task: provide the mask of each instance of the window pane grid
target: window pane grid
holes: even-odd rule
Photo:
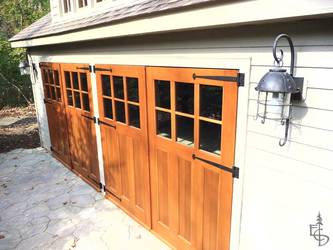
[[[175,111],[175,114],[178,116],[182,116],[190,118],[194,118],[195,116],[191,114],[183,113],[184,112]]]
[[[116,102],[117,101],[125,103],[127,101],[123,100],[125,99],[113,98]]]
[[[140,106],[140,104],[136,102],[128,101],[127,102],[127,103],[133,105]]]
[[[223,123],[222,119],[223,109],[223,87],[216,84],[189,83],[169,80],[164,80],[154,79],[155,95],[156,132],[156,134],[165,138],[187,146],[193,147],[197,150],[203,151],[215,155],[221,155],[222,133],[222,127]]]
[[[46,68],[48,69],[42,69],[43,78],[44,92],[45,90],[44,97],[45,99],[52,100],[57,102],[61,102],[61,92],[59,78],[59,71],[51,68]]]
[[[138,94],[138,78],[118,75],[108,75],[104,74],[100,76],[101,92],[103,100],[104,111],[103,118],[114,120],[121,123],[138,128],[140,128],[140,106]]]
[[[213,123],[222,125],[222,121],[217,120],[204,117],[201,117],[200,115],[199,119],[200,121],[204,121]]]
[[[155,107],[156,110],[166,112],[171,113],[171,109],[168,109],[159,107]]]

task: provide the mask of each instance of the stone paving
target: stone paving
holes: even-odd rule
[[[67,249],[96,249],[101,250],[105,249],[128,250],[132,249],[159,250],[169,249],[167,246],[109,201],[103,198],[102,194],[97,192],[52,157],[44,149],[39,148],[35,149],[18,149],[5,154],[0,154],[0,249]]]

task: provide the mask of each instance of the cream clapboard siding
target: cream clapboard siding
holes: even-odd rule
[[[201,57],[203,61],[201,67],[225,67],[219,64],[217,59],[214,65],[214,58],[247,58],[250,62],[250,74],[247,82],[248,90],[247,100],[248,104],[237,108],[242,112],[246,108],[247,122],[238,126],[246,131],[246,141],[245,164],[240,166],[243,183],[243,196],[233,202],[242,204],[241,225],[232,225],[237,228],[232,239],[232,249],[253,250],[273,250],[316,249],[317,243],[309,234],[309,224],[315,223],[317,214],[321,211],[324,221],[324,233],[330,234],[332,240],[324,249],[332,249],[333,243],[333,83],[333,20],[310,21],[232,28],[182,33],[100,41],[92,41],[80,44],[59,46],[48,48],[36,48],[32,50],[34,60],[39,61],[123,64],[146,65],[179,66],[177,59],[192,58],[199,66]],[[254,119],[256,111],[256,93],[254,89],[259,79],[273,64],[271,49],[274,37],[282,32],[292,35],[297,55],[296,64],[296,76],[304,77],[304,93],[306,97],[305,102],[297,104],[293,110],[294,119],[292,123],[289,140],[285,147],[278,147],[278,141],[284,130],[276,123],[269,121],[264,125]],[[285,67],[289,65],[289,53],[285,47]],[[44,114],[40,114],[42,126],[47,126]],[[204,64],[204,58],[212,58],[212,64]],[[42,95],[36,101],[38,105],[42,105]]]
[[[52,21],[54,21],[54,22],[59,20],[61,16],[60,13],[61,9],[60,0],[50,0],[50,12],[52,17]]]

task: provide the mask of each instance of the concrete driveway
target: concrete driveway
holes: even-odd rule
[[[0,154],[0,249],[90,249],[96,249],[100,250],[107,249],[141,249],[150,250],[169,249],[168,247],[109,201],[105,200],[102,195],[98,193],[48,154],[44,149],[18,149],[5,154]]]

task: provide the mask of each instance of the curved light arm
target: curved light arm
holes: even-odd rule
[[[275,60],[279,65],[283,60],[283,51],[284,50],[280,49],[280,57],[277,56],[276,52],[277,44],[280,39],[285,38],[288,42],[290,47],[291,55],[290,71],[290,75],[293,76],[294,72],[295,61],[294,60],[294,55],[295,55],[293,42],[292,41],[290,37],[286,34],[281,34],[276,37],[276,38],[273,45],[273,55]]]
[[[279,141],[279,145],[282,147],[286,144],[288,136],[289,131],[290,119],[288,119],[290,118],[286,119],[285,126],[285,133],[284,138]]]

